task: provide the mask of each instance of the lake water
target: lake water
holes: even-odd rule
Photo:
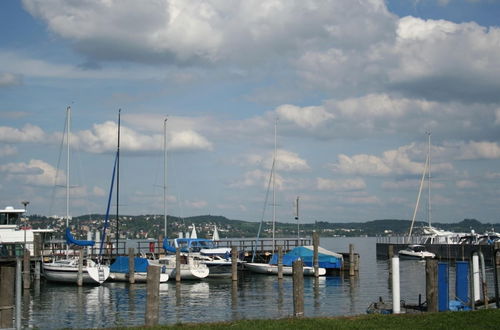
[[[234,286],[230,279],[213,279],[196,282],[185,281],[178,285],[174,282],[160,284],[160,305],[159,324],[224,321],[246,319],[281,318],[293,315],[292,286],[292,277],[286,277],[280,282],[275,276],[257,275],[245,273]],[[40,285],[31,289],[30,294],[23,297],[22,323],[23,327],[34,327],[42,329],[69,328],[90,328],[143,325],[146,301],[146,284],[106,283],[99,287],[78,287],[74,285],[57,285],[42,281]],[[304,278],[305,317],[365,314],[370,303],[381,297],[386,301],[392,301],[387,260],[377,260],[375,254],[376,238],[321,238],[320,246],[336,252],[346,252],[350,243],[355,244],[355,250],[361,256],[359,277],[331,276],[316,279],[309,277]],[[425,262],[401,260],[401,299],[416,304],[420,293],[425,301]],[[450,295],[453,299],[454,285],[450,282]],[[452,283],[454,277],[451,270],[450,278]]]

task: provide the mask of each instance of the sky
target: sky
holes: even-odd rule
[[[21,201],[29,201],[28,214],[65,215],[66,154],[63,141],[67,107],[71,107],[70,180],[70,215],[105,213],[117,144],[118,112],[121,108],[120,214],[163,214],[164,131],[167,139],[167,214],[182,217],[208,214],[249,221],[271,220],[274,205],[277,222],[294,222],[294,201],[299,197],[299,221],[361,222],[377,219],[412,219],[428,151],[428,133],[431,132],[431,189],[424,183],[416,220],[451,223],[472,217],[483,222],[500,223],[500,0],[336,0],[312,1],[150,0],[85,0],[77,1],[9,0],[0,2],[0,198],[1,206],[21,207]],[[275,184],[266,201],[275,147],[276,132]]]

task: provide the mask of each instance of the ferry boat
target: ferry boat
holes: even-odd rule
[[[26,217],[22,216],[27,211],[24,209],[16,209],[12,206],[8,206],[4,209],[0,209],[0,256],[16,256],[15,245],[23,244],[30,251],[30,255],[34,255],[34,247],[33,243],[35,234],[41,234],[52,233],[53,229],[32,229],[29,225]]]

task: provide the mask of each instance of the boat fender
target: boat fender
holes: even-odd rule
[[[155,249],[155,242],[150,242],[149,245],[149,251],[150,253],[154,253]]]

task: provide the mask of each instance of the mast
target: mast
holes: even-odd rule
[[[430,228],[431,226],[431,132],[429,129],[428,136],[428,224]]]
[[[118,137],[117,148],[117,154],[116,181],[116,235],[116,255],[118,255],[119,233],[119,167],[120,161],[119,163],[120,153],[120,136],[121,114],[121,109],[119,109],[118,120],[118,134],[117,139]]]
[[[69,191],[70,185],[69,179],[70,181],[70,136],[71,132],[70,131],[70,127],[71,107],[68,106],[67,109],[67,124],[66,122],[67,128],[67,154],[66,175],[66,228],[70,227],[69,226],[69,203],[70,195]]]
[[[296,201],[295,219],[297,222],[297,238],[300,239],[300,235],[299,222],[299,196],[297,196]]]
[[[71,113],[71,108],[69,105],[67,108],[67,120],[66,124],[67,128],[67,153],[66,176],[66,231],[69,227],[69,213],[70,185],[70,137],[71,131],[70,133],[71,119],[70,121]],[[69,255],[69,246],[70,245],[66,244],[66,257],[70,256]]]
[[[276,249],[275,242],[275,233],[276,211],[276,177],[275,173],[276,171],[277,149],[277,118],[275,122],[274,137],[274,160],[273,164],[274,164],[272,173],[273,199],[273,210],[272,231],[272,236],[273,254]]]
[[[165,118],[164,123],[164,139],[163,143],[164,159],[164,168],[163,189],[163,202],[164,224],[164,236],[165,240],[168,236],[167,235],[167,207],[166,203],[167,183],[167,148],[166,150],[167,142],[167,134],[166,127],[168,118]]]

